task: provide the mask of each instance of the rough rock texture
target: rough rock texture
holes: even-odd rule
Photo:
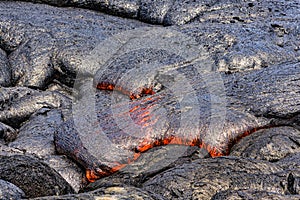
[[[44,88],[54,78],[55,72],[59,71],[63,81],[68,82],[76,77],[76,72],[90,73],[91,69],[80,68],[82,56],[87,54],[91,50],[102,40],[118,32],[135,28],[142,26],[144,24],[134,21],[110,16],[85,10],[69,8],[64,9],[52,7],[45,5],[38,5],[26,3],[4,2],[0,2],[1,6],[0,34],[1,36],[0,46],[8,52],[11,52],[8,57],[12,72],[12,82],[17,85]]]
[[[96,71],[89,66],[81,66],[81,56],[90,52],[99,42],[116,33],[126,30],[150,26],[138,22],[78,9],[68,8],[64,9],[41,5],[26,4],[22,3],[2,2],[1,9],[1,47],[8,52],[13,52],[8,55],[12,73],[13,83],[20,85],[43,88],[58,74],[61,80],[70,84],[78,72],[90,74]],[[216,64],[213,70],[235,71],[255,69],[286,62],[299,60],[299,30],[296,25],[299,18],[297,10],[298,3],[291,2],[285,6],[285,10],[277,10],[279,6],[270,1],[265,6],[263,2],[257,3],[245,2],[247,9],[249,3],[251,11],[249,15],[251,20],[234,20],[242,18],[238,12],[244,8],[242,4],[222,1],[211,8],[211,12],[206,12],[199,20],[184,26],[172,26],[173,29],[194,37],[198,43],[205,46]],[[270,7],[271,11],[265,10],[266,7]],[[113,51],[113,46],[107,46]],[[180,6],[175,2],[174,6]]]
[[[25,193],[19,188],[13,184],[6,181],[0,179],[0,198],[3,199],[20,199],[25,197]]]
[[[237,156],[248,157],[263,160],[267,160],[271,162],[275,162],[281,159],[285,158],[291,154],[299,154],[300,148],[299,149],[300,139],[300,133],[298,130],[291,127],[279,127],[263,130],[258,131],[243,139],[243,140],[233,147],[231,155]]]
[[[0,50],[0,86],[9,86],[11,82],[11,69],[9,68],[7,56],[5,52],[1,49]]]
[[[209,0],[200,1],[186,0],[128,0],[86,1],[26,0],[26,2],[0,1],[0,179],[0,198],[21,198],[47,196],[43,199],[105,199],[109,198],[122,199],[193,199],[197,198],[206,199],[299,199],[300,168],[299,139],[300,122],[299,109],[299,80],[298,75],[300,56],[300,3],[296,0],[255,1],[249,0],[227,0],[223,1]],[[90,100],[84,95],[91,90],[95,96],[94,85],[89,80],[99,77],[111,79],[109,70],[116,72],[114,77],[126,73],[120,80],[128,90],[135,92],[141,89],[127,83],[132,78],[131,84],[141,77],[140,85],[148,85],[153,67],[164,72],[159,66],[164,65],[165,69],[180,69],[189,65],[196,66],[204,60],[196,56],[199,49],[210,61],[199,65],[204,82],[210,83],[211,90],[199,91],[200,94],[217,89],[232,88],[226,91],[231,122],[227,121],[227,128],[238,127],[239,121],[245,124],[265,122],[276,125],[269,129],[259,130],[253,134],[240,140],[231,151],[231,157],[211,158],[207,151],[198,148],[172,145],[154,148],[144,153],[134,162],[112,175],[99,180],[89,185],[83,180],[84,170],[73,161],[55,151],[53,141],[54,129],[64,121],[71,119],[82,119],[79,125],[89,121],[89,114],[96,111],[93,101],[88,101],[82,104],[85,108],[76,107],[81,100]],[[108,91],[97,91],[96,96],[103,101],[97,102],[99,111],[105,111],[111,103],[111,96],[116,97],[117,104],[125,99],[129,100],[127,96]],[[187,71],[187,77],[193,89],[193,83],[200,83],[193,75],[193,70]],[[109,149],[104,147],[96,155],[117,156]],[[159,79],[170,85],[175,82],[159,75]],[[205,76],[211,72],[222,71],[222,76]],[[185,82],[176,88],[181,91],[189,85]],[[155,88],[158,92],[167,89],[158,84]],[[204,96],[204,100],[218,97],[213,95]],[[168,105],[167,109],[181,105],[177,103]],[[84,138],[91,141],[96,140],[94,136]],[[174,119],[180,119],[180,113],[176,113]],[[212,128],[219,129],[218,122]],[[55,195],[67,193],[74,193],[62,196]],[[135,67],[142,71],[133,71]],[[143,76],[135,72],[144,72]]]
[[[255,1],[243,0],[235,1],[229,0],[225,1],[207,0],[202,1],[184,0],[165,0],[161,1],[155,0],[128,0],[114,1],[116,0],[98,1],[93,0],[89,1],[84,0],[78,1],[66,1],[44,0],[24,0],[27,1],[36,2],[65,7],[66,6],[71,6],[91,9],[100,11],[115,15],[126,17],[139,19],[143,21],[156,24],[171,25],[180,25],[194,21],[201,20],[208,15],[213,22],[218,22],[218,21],[230,23],[237,23],[241,22],[245,23],[257,20],[267,20],[274,17],[286,18],[291,17],[289,18],[299,17],[299,13],[296,11],[300,3],[296,1],[286,2],[282,0],[274,1]]]
[[[282,199],[286,199],[295,200],[300,198],[300,196],[298,195],[285,195],[272,192],[259,191],[255,190],[228,190],[230,191],[226,191],[218,193],[214,196],[213,196],[212,200],[217,200],[230,199],[235,200],[235,199],[239,200],[262,199],[266,199],[264,200],[271,199],[278,200]]]
[[[16,155],[14,156],[0,156],[0,178],[4,180],[8,181],[14,184],[20,188],[24,191],[27,197],[34,197],[50,195],[59,195],[66,194],[74,192],[70,185],[55,171],[45,164],[33,157]]]
[[[199,149],[198,147],[189,147],[177,145],[168,145],[166,146],[156,147],[144,153],[134,162],[121,169],[121,170],[110,176],[102,178],[90,184],[81,190],[84,191],[92,191],[98,188],[110,186],[129,185],[141,187],[143,183],[158,174],[177,165],[185,163],[189,163],[200,158],[201,159],[210,157],[207,151],[203,149]]]
[[[7,125],[0,122],[0,138],[4,140],[7,143],[13,141],[15,138],[16,140],[17,135],[17,131],[13,128]]]
[[[293,189],[298,188],[297,181],[295,186],[293,180],[290,184],[289,176],[293,176],[290,174],[278,174],[280,167],[275,164],[252,159],[244,159],[233,157],[222,157],[212,159],[198,160],[189,164],[185,164],[166,171],[156,176],[143,184],[143,188],[149,191],[161,194],[166,199],[176,198],[181,199],[191,198],[198,199],[208,199],[218,192],[225,190],[237,190],[250,188],[253,190],[265,190],[282,194],[295,194]],[[293,187],[288,187],[292,183]]]
[[[30,154],[34,154],[39,157],[46,156],[50,154],[54,154],[53,137],[53,133],[57,126],[63,122],[61,114],[58,110],[54,110],[50,111],[49,109],[38,110],[38,113],[36,113],[30,118],[28,123],[24,124],[19,130],[18,138],[14,141],[8,144],[11,147],[16,148]]]
[[[7,124],[17,128],[20,127],[21,123],[28,119],[33,113],[43,108],[58,108],[67,106],[70,102],[68,98],[58,92],[42,92],[31,90],[26,90],[23,96],[23,88],[19,89],[20,88],[4,88],[1,94],[6,99],[1,100],[2,107],[0,115],[0,121],[4,122]],[[21,95],[17,92],[21,90]]]
[[[77,192],[82,186],[82,173],[81,169],[71,162],[67,160],[60,156],[56,155],[55,149],[53,141],[53,133],[57,127],[63,122],[61,110],[52,110],[45,108],[38,111],[31,116],[27,123],[26,123],[19,129],[18,138],[12,142],[10,142],[8,146],[12,149],[17,149],[26,155],[32,155],[42,159],[44,163],[48,164],[51,168],[55,169],[73,188]]]

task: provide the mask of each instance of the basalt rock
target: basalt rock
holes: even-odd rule
[[[300,198],[300,196],[298,195],[287,195],[271,192],[262,191],[252,190],[247,189],[245,190],[231,190],[220,192],[215,195],[210,199],[214,200],[233,199],[242,200],[249,199],[285,199],[296,200]]]
[[[268,20],[275,17],[286,18],[290,17],[295,19],[298,15],[297,8],[299,8],[299,2],[295,1],[286,2],[282,0],[272,1],[259,1],[255,2],[249,1],[232,1],[228,0],[224,1],[208,0],[203,1],[183,0],[166,0],[160,1],[140,0],[127,0],[117,1],[113,0],[103,1],[89,1],[85,0],[77,1],[66,1],[44,0],[23,0],[31,2],[44,3],[61,7],[68,7],[70,6],[84,8],[103,12],[114,15],[138,19],[142,21],[155,24],[172,25],[181,25],[195,21],[201,21],[207,18],[212,22],[233,23],[249,23],[256,20]]]
[[[300,167],[300,159],[299,161],[300,156],[299,153],[294,153],[296,154],[291,154],[282,159],[278,161],[278,164],[286,169],[296,169]]]
[[[78,72],[82,73],[92,77],[99,66],[95,67],[83,62],[85,57],[98,45],[106,39],[115,34],[138,28],[152,26],[132,20],[114,17],[86,10],[67,8],[59,8],[38,4],[14,2],[1,2],[1,41],[0,46],[9,53],[8,58],[12,71],[12,83],[21,86],[27,86],[44,89],[53,80],[57,79],[71,87]],[[257,3],[241,2],[236,3],[228,2],[188,2],[182,6],[180,1],[176,2],[166,1],[161,2],[153,1],[140,3],[146,6],[140,12],[149,17],[156,7],[163,8],[159,4],[163,4],[170,13],[168,19],[172,16],[185,20],[176,11],[181,13],[187,11],[187,15],[195,15],[193,9],[200,10],[202,16],[187,25],[170,27],[170,31],[177,31],[186,34],[186,38],[193,36],[198,43],[206,47],[215,63],[214,70],[223,71],[239,71],[263,68],[276,64],[290,62],[299,60],[299,29],[296,28],[298,17],[296,13],[298,3],[292,1],[283,8],[279,6],[282,2],[261,2]],[[128,4],[134,3],[131,1],[126,3],[116,3],[129,9]],[[114,46],[107,46],[109,52],[115,51]],[[107,61],[100,57],[98,61],[101,65]],[[83,6],[84,2],[73,2],[75,7],[77,3]],[[170,3],[174,7],[172,12],[168,6]],[[160,45],[161,39],[157,38],[156,42]],[[168,36],[167,31],[164,35]],[[54,5],[58,2],[52,2]],[[179,9],[180,5],[183,11]],[[165,11],[157,11],[160,13]],[[163,19],[158,17],[160,21]]]
[[[47,109],[41,109],[30,118],[27,123],[25,123],[19,130],[18,138],[14,141],[9,143],[9,146],[15,148],[19,149],[29,154],[33,154],[41,158],[48,155],[55,155],[53,143],[53,133],[57,126],[58,126],[63,122],[61,112],[57,110],[52,110],[45,108]]]
[[[20,199],[25,197],[25,193],[19,188],[13,184],[6,181],[0,179],[0,198],[3,199]]]
[[[7,145],[12,149],[17,149],[27,156],[33,156],[37,157],[59,173],[72,187],[77,192],[82,186],[82,170],[73,163],[59,155],[56,155],[55,149],[53,141],[53,134],[57,127],[63,122],[62,113],[60,110],[46,108],[42,108],[36,112],[29,118],[27,122],[20,127],[17,139]]]
[[[20,127],[21,123],[28,119],[35,112],[43,108],[55,108],[66,107],[70,103],[70,99],[63,95],[58,92],[45,92],[33,90],[23,89],[19,89],[26,92],[22,96],[22,93],[14,92],[20,90],[17,88],[5,88],[2,95],[5,96],[7,95],[8,98],[5,98],[1,103],[2,107],[0,115],[0,121],[9,125],[16,128]]]
[[[229,190],[246,190],[250,188],[255,191],[263,191],[283,194],[294,195],[294,190],[289,188],[289,175],[277,173],[280,171],[280,167],[273,163],[251,159],[245,159],[234,157],[221,157],[219,158],[200,160],[195,161],[189,164],[184,164],[164,172],[156,176],[150,180],[144,183],[143,188],[150,191],[160,194],[167,199],[175,198],[182,199],[210,199],[218,192]]]
[[[290,127],[277,127],[258,131],[245,138],[240,142],[232,148],[232,152],[229,154],[236,156],[249,157],[261,160],[267,160],[271,162],[275,162],[284,158],[292,154],[299,154],[300,148],[299,149],[300,139],[300,133],[297,129]]]
[[[41,34],[29,39],[22,44],[14,51],[10,54],[9,59],[10,64],[12,72],[12,82],[19,86],[28,86],[33,87],[44,88],[50,82],[51,82],[55,72],[52,61],[54,44],[54,40],[50,34]]]
[[[26,197],[34,197],[52,195],[59,195],[66,194],[75,192],[70,186],[57,172],[52,169],[47,165],[41,162],[37,158],[19,155],[13,156],[0,156],[0,174],[0,178],[4,180],[8,181],[14,184],[20,188],[25,192]],[[26,174],[26,176],[23,175]]]
[[[13,128],[7,125],[0,122],[0,139],[5,139],[3,140],[7,143],[11,142],[16,139],[18,132]]]
[[[1,48],[0,50],[0,86],[9,86],[11,83],[11,70],[8,64],[8,61],[6,52],[4,52]]]
[[[141,187],[143,183],[150,179],[156,175],[183,163],[190,163],[194,160],[201,159],[205,159],[210,157],[207,151],[203,149],[199,149],[198,147],[191,147],[176,145],[168,145],[166,146],[155,147],[144,153],[134,162],[121,169],[121,170],[107,177],[102,178],[88,185],[81,190],[81,192],[89,192],[93,191],[98,188],[109,187],[113,187],[123,185],[129,185],[137,187]]]
[[[83,59],[99,42],[116,33],[123,31],[141,27],[146,25],[137,21],[114,17],[86,10],[69,8],[57,8],[45,5],[28,3],[5,1],[0,1],[0,8],[1,15],[0,24],[0,46],[7,52],[9,52],[8,58],[12,71],[12,83],[21,86],[26,86],[34,88],[45,89],[48,84],[54,79],[58,79],[65,83],[71,85],[76,77],[76,73],[80,72],[88,74],[93,73],[93,69],[88,68],[91,66],[80,65]]]
[[[142,190],[141,189],[129,186],[118,186],[114,187],[106,187],[92,191],[94,192],[76,194],[72,195],[54,196],[50,197],[38,198],[36,199],[48,199],[52,200],[59,199],[65,200],[63,199],[74,199],[87,200],[98,199],[96,198],[103,199],[119,199],[123,200],[130,199],[138,200],[139,199],[154,200],[154,199],[158,200],[162,200],[164,198],[162,198],[158,195],[152,194],[151,192],[147,192]]]
[[[137,198],[141,196],[146,199],[198,198],[209,199],[237,198],[246,199],[279,198],[299,199],[299,131],[300,127],[299,104],[299,19],[299,2],[278,0],[272,1],[184,1],[176,0],[150,1],[146,0],[102,1],[71,1],[31,0],[36,3],[5,1],[0,1],[0,83],[1,87],[0,96],[0,135],[1,175],[23,190],[27,196],[7,182],[11,191],[3,193],[13,198],[44,196],[78,192],[81,186],[82,169],[63,155],[55,155],[53,140],[54,128],[66,121],[59,129],[56,139],[60,153],[65,153],[85,167],[107,166],[112,167],[116,165],[115,160],[128,165],[115,168],[114,173],[98,180],[80,191],[84,193],[61,196],[48,196],[44,199]],[[200,148],[196,139],[192,147],[171,145],[159,146],[171,140],[155,143],[159,147],[141,145],[138,149],[132,148],[144,133],[156,134],[155,139],[173,133],[190,137],[196,135],[180,132],[183,123],[193,130],[204,127],[201,131],[214,131],[216,136],[225,136],[215,140],[211,145],[218,145],[223,141],[230,146],[236,143],[229,154],[239,157],[210,158],[209,151]],[[195,63],[193,59],[185,60],[186,56],[194,55],[194,47],[200,47],[210,59],[210,65]],[[241,136],[252,135],[230,142],[225,139],[255,127]],[[99,134],[102,130],[107,134],[99,147]],[[191,112],[189,105],[199,105],[197,112]],[[106,50],[101,55],[92,56],[101,48]],[[165,25],[169,27],[146,24],[139,21]],[[111,140],[119,145],[112,150]],[[104,83],[95,91],[98,81]],[[198,125],[191,119],[202,119]],[[136,39],[140,39],[140,43],[130,43]],[[142,71],[151,76],[140,76]],[[94,78],[94,86],[88,79]],[[20,170],[18,163],[26,168]],[[119,17],[106,15],[102,11]],[[107,63],[107,55],[112,55]],[[218,105],[219,100],[223,100],[222,105]],[[71,100],[74,96],[74,101],[71,108]],[[177,144],[184,141],[174,140]],[[181,48],[187,50],[184,55]],[[157,123],[149,119],[158,119]],[[221,126],[223,120],[226,126]],[[210,137],[203,138],[210,141]]]

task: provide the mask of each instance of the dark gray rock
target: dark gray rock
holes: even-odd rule
[[[274,124],[278,124],[280,125],[285,124],[292,126],[297,123],[299,116],[299,90],[297,90],[299,82],[298,78],[300,70],[298,62],[294,64],[289,64],[272,67],[262,70],[258,70],[253,73],[243,74],[234,74],[233,76],[236,81],[229,81],[227,89],[228,102],[233,107],[237,109],[243,109],[238,104],[242,104],[250,113],[254,113],[255,117],[261,117],[274,118]],[[282,124],[279,124],[281,120]]]
[[[3,156],[21,155],[24,155],[24,152],[20,150],[13,148],[9,147],[0,140],[0,155]]]
[[[293,200],[298,200],[300,197],[300,195],[286,195],[278,193],[262,191],[253,190],[249,189],[245,189],[247,190],[233,190],[223,191],[218,193],[211,198],[213,200],[230,200],[228,199],[241,200],[259,199],[263,199],[268,200],[266,199],[282,200],[286,199]]]
[[[11,67],[12,73],[12,82],[19,86],[27,86],[43,88],[50,82],[52,81],[54,73],[54,69],[53,64],[51,59],[54,57],[53,52],[54,45],[55,41],[50,34],[45,33],[36,36],[33,38],[25,42],[9,55],[9,62]]]
[[[7,57],[6,52],[4,52],[0,47],[0,86],[10,86],[11,82],[11,69],[8,64],[8,60]]]
[[[289,155],[284,158],[281,159],[277,162],[275,163],[277,164],[288,171],[290,170],[292,171],[296,169],[300,169],[300,154],[298,153],[293,154]],[[299,191],[299,186],[298,189]]]
[[[34,2],[48,4],[57,6],[66,7],[72,6],[82,8],[86,8],[103,12],[119,16],[134,18],[138,17],[139,1],[135,0],[123,0],[115,1],[117,0],[100,1],[96,1],[94,0],[90,1],[82,0],[78,1],[74,0],[68,1],[64,0],[60,1],[52,0],[26,0],[24,1],[30,2]]]
[[[19,128],[21,132],[16,141],[7,146],[1,138],[0,142],[1,168],[1,177],[18,181],[22,184],[32,182],[31,177],[40,171],[32,171],[30,167],[43,171],[38,176],[38,182],[31,192],[41,195],[56,195],[54,177],[42,175],[52,173],[54,168],[74,189],[65,189],[65,193],[77,191],[82,187],[81,180],[82,170],[66,157],[54,155],[52,132],[55,126],[77,114],[82,121],[94,122],[84,113],[97,111],[89,100],[85,104],[86,108],[75,114],[70,101],[74,82],[84,82],[86,77],[92,77],[100,67],[115,69],[113,75],[142,63],[150,69],[152,64],[170,64],[170,68],[181,65],[185,57],[174,47],[175,42],[185,49],[191,48],[188,54],[193,55],[194,47],[204,46],[204,52],[208,52],[213,64],[206,71],[224,71],[228,73],[265,68],[269,68],[251,73],[236,73],[232,75],[222,75],[228,100],[225,130],[239,131],[260,125],[274,125],[279,127],[259,131],[252,136],[244,138],[234,148],[232,155],[255,157],[257,159],[231,158],[206,159],[208,153],[195,147],[191,152],[181,151],[187,147],[166,146],[151,150],[145,153],[137,160],[113,175],[97,181],[87,187],[92,192],[55,197],[44,197],[56,199],[132,198],[136,199],[140,196],[146,199],[197,198],[214,199],[264,199],[288,199],[299,198],[299,132],[300,128],[299,101],[299,65],[300,53],[299,4],[298,0],[252,1],[213,0],[197,1],[164,0],[160,1],[137,0],[79,1],[31,0],[39,4],[5,1],[0,2],[0,73],[0,86],[26,86],[33,89],[22,87],[1,88],[0,97],[0,134],[8,143],[15,138]],[[198,95],[203,97],[203,107],[208,107],[206,100],[217,96],[209,95],[217,86],[208,91],[203,87],[208,79],[214,80],[215,76],[207,76],[205,81],[197,81],[192,70],[178,70],[199,90]],[[111,102],[109,91],[102,91],[95,94],[101,96],[98,111],[106,111]],[[176,25],[157,31],[156,27],[136,21],[102,14],[88,9],[136,19],[154,24]],[[106,54],[90,56],[98,50],[99,45],[106,44],[106,53],[113,55],[107,64]],[[46,167],[34,158],[15,156],[37,154],[50,168]],[[116,155],[104,148],[99,154],[115,159]],[[83,92],[76,86],[74,96],[85,100]],[[203,124],[208,124],[209,113],[203,108]],[[27,170],[16,167],[5,168],[20,162]],[[170,85],[173,83],[167,76],[159,79]],[[29,198],[29,185],[21,187]],[[146,85],[150,82],[144,79],[137,84]],[[179,104],[172,103],[164,106],[171,108]],[[128,83],[126,89],[137,89]],[[118,95],[117,101],[121,101],[125,96]],[[129,43],[139,38],[141,43]],[[149,27],[148,33],[139,29]],[[68,183],[57,181],[62,187]],[[68,8],[55,7],[42,4],[49,4]],[[175,32],[183,34],[178,39]],[[135,32],[123,34],[130,29]],[[157,87],[161,92],[167,88]],[[113,130],[119,131],[115,123]],[[219,128],[215,124],[214,128],[219,132]],[[93,136],[87,140],[96,140]],[[123,33],[118,36],[110,37],[119,33]],[[188,44],[184,41],[194,40]],[[299,64],[286,64],[290,62]]]
[[[210,84],[212,74],[206,73],[199,74],[190,66],[177,69],[188,79],[181,80],[171,73],[167,73],[169,82],[165,83],[160,91],[150,97],[140,98],[134,101],[119,101],[113,102],[108,94],[101,91],[97,93],[96,98],[89,98],[89,89],[85,88],[81,101],[77,102],[81,107],[72,107],[77,113],[59,127],[55,135],[55,144],[58,151],[68,156],[80,164],[90,173],[100,177],[110,175],[117,163],[126,164],[135,159],[135,155],[144,151],[143,146],[146,139],[146,147],[165,145],[164,141],[172,137],[182,139],[175,144],[188,144],[206,148],[212,156],[228,155],[233,144],[241,138],[260,129],[267,129],[273,126],[286,125],[292,126],[295,122],[295,116],[299,115],[300,94],[297,90],[299,83],[300,69],[298,63],[270,67],[265,69],[236,74],[221,74],[225,89],[220,92],[218,87],[208,87],[215,83]],[[114,65],[101,74],[96,74],[95,80],[101,84],[102,76],[105,83],[114,84],[118,79],[118,74],[122,78],[124,68],[118,69],[118,65]],[[137,74],[133,80],[120,82],[120,88],[129,94],[136,93],[127,87],[133,85],[137,88],[144,88],[144,82],[140,81]],[[213,98],[227,98],[223,106],[212,106]],[[192,88],[182,89],[182,85],[192,83]],[[155,81],[161,82],[159,78],[150,81],[149,85],[155,85]],[[159,76],[159,71],[153,68],[155,78]],[[175,92],[179,92],[183,97],[177,97]],[[174,72],[177,67],[167,69]],[[168,90],[169,84],[173,86],[172,90]],[[93,106],[91,101],[97,101]],[[199,107],[192,107],[200,103]],[[126,118],[130,112],[130,119]],[[294,144],[291,149],[298,146]],[[132,121],[141,126],[136,126]],[[212,123],[214,128],[209,128]],[[182,125],[180,129],[177,124]],[[191,95],[195,92],[196,96]],[[172,83],[173,79],[177,81]],[[297,151],[289,151],[293,153]]]
[[[84,171],[76,164],[72,161],[71,161],[64,156],[56,155],[48,155],[50,156],[46,156],[43,158],[43,162],[60,174],[63,178],[63,179],[67,181],[73,189],[76,194],[81,188],[83,188],[86,184],[86,183],[84,175]]]
[[[156,175],[176,166],[185,163],[189,163],[197,159],[202,158],[206,158],[210,157],[207,151],[203,149],[199,149],[198,147],[192,147],[173,145],[166,145],[168,146],[157,147],[150,150],[142,154],[136,161],[131,163],[116,173],[110,176],[102,178],[88,185],[82,189],[83,192],[92,191],[99,188],[111,186],[130,185],[138,187],[141,187],[143,183],[150,179]]]
[[[267,160],[273,162],[280,160],[292,154],[300,154],[300,132],[296,129],[289,127],[278,127],[276,128],[267,129],[258,131],[245,138],[232,148],[230,155],[236,156],[249,157],[262,160]]]
[[[16,128],[20,127],[21,123],[28,119],[35,112],[36,112],[42,108],[56,108],[67,107],[71,103],[69,98],[58,92],[44,91],[46,92],[20,88],[7,88],[1,93],[3,97],[4,95],[4,99],[1,103],[2,105],[0,116],[0,121],[9,125]]]
[[[172,2],[172,5],[165,17],[163,23],[165,25],[174,25],[174,24],[178,25],[182,25],[190,22],[196,18],[196,17],[200,16],[204,13],[209,12],[213,9],[210,8],[218,1],[214,0],[207,0],[201,1],[187,0],[181,1],[183,0],[176,0]]]
[[[12,73],[13,83],[22,86],[28,86],[36,88],[44,88],[55,78],[69,84],[73,81],[78,71],[92,75],[89,66],[81,66],[81,61],[99,42],[116,33],[127,30],[140,27],[145,25],[139,22],[106,15],[86,10],[67,8],[57,8],[45,5],[19,2],[1,1],[0,6],[1,15],[0,24],[1,30],[0,34],[1,38],[0,45],[7,51],[11,52],[9,56],[9,62],[13,69]]]
[[[16,139],[18,132],[13,128],[7,125],[0,122],[0,139],[4,139],[5,142],[8,143]]]
[[[9,144],[8,146],[13,149],[17,149],[21,151],[26,155],[33,155],[37,157],[54,169],[70,184],[75,191],[78,191],[82,186],[82,170],[75,164],[71,162],[67,159],[65,157],[56,155],[55,149],[53,141],[54,133],[56,129],[63,121],[62,117],[62,112],[59,110],[44,108],[39,110],[30,117],[26,123],[19,129],[19,133],[17,139]]]
[[[114,15],[138,19],[145,22],[149,22],[154,24],[173,25],[180,25],[200,20],[201,21],[209,20],[210,22],[227,23],[250,23],[254,21],[261,21],[268,20],[271,18],[290,18],[299,19],[298,13],[299,5],[299,1],[291,1],[287,2],[283,0],[269,1],[259,1],[255,2],[247,1],[233,1],[229,0],[223,1],[210,0],[200,1],[185,0],[185,1],[176,0],[152,1],[144,0],[140,1],[136,0],[124,0],[118,1],[114,0],[102,1],[88,1],[84,0],[78,1],[67,1],[45,0],[23,0],[26,1],[44,3],[57,6],[71,6],[90,9],[99,11]]]
[[[3,199],[20,199],[25,197],[25,193],[19,188],[13,184],[11,183],[0,179],[0,198]]]
[[[0,91],[1,103],[1,109],[7,109],[11,105],[13,101],[15,101],[20,98],[28,96],[35,94],[39,93],[37,92],[39,91],[25,87],[2,87]]]
[[[34,198],[37,199],[48,199],[52,200],[59,199],[65,200],[70,199],[90,200],[97,199],[118,199],[123,200],[130,199],[137,200],[141,199],[150,200],[157,199],[155,200],[160,200],[164,199],[162,198],[158,195],[153,194],[150,192],[143,191],[142,189],[137,188],[129,186],[116,186],[114,187],[107,187],[95,190],[95,191],[87,193],[83,193],[70,195],[58,196],[51,196],[40,198]]]
[[[299,32],[293,31],[289,32],[284,35],[286,41],[283,46],[278,46],[277,41],[282,37],[278,37],[273,27],[271,26],[272,22],[265,23],[257,22],[246,24],[231,24],[195,22],[181,27],[182,31],[188,35],[194,37],[197,41],[208,49],[209,54],[213,57],[216,66],[214,66],[215,70],[222,71],[232,71],[230,72],[258,69],[268,67],[277,64],[294,61],[295,62],[299,61],[299,51],[295,48],[297,47]],[[292,29],[296,28],[291,24]]]
[[[278,193],[283,194],[294,194],[293,190],[289,190],[288,177],[286,174],[276,174],[283,169],[273,163],[251,159],[246,159],[235,157],[219,157],[221,158],[207,159],[200,159],[188,164],[183,164],[157,175],[150,180],[144,183],[143,187],[144,189],[161,195],[166,199],[176,198],[181,199],[210,199],[218,192],[229,190],[241,190],[250,188],[254,190]]]
[[[34,197],[54,195],[59,195],[66,194],[74,192],[70,185],[55,171],[45,164],[33,157],[24,156],[18,155],[13,156],[0,156],[0,178],[4,180],[8,181],[14,184],[20,188],[24,191],[27,197]]]
[[[140,3],[139,15],[139,19],[146,22],[154,24],[163,24],[166,15],[169,11],[173,4],[173,1],[171,0],[146,0],[141,0]]]
[[[19,149],[28,154],[33,154],[38,157],[43,158],[44,156],[53,155],[55,154],[55,151],[53,141],[54,132],[56,129],[63,121],[61,113],[59,110],[52,110],[45,108],[47,109],[42,109],[38,111],[32,116],[28,120],[28,122],[23,125],[19,130],[19,133],[17,139],[9,144],[9,146],[15,148]]]
[[[91,76],[95,70],[90,66],[82,65],[82,59],[100,42],[112,35],[130,29],[142,27],[147,25],[135,21],[118,18],[84,10],[55,8],[43,5],[26,4],[22,3],[4,2],[2,6],[1,18],[3,19],[1,36],[2,40],[1,45],[10,51],[9,60],[13,69],[13,82],[22,85],[43,88],[55,78],[72,86],[76,73],[81,72]],[[276,64],[299,60],[299,31],[296,27],[295,8],[297,4],[292,2],[286,6],[286,15],[284,24],[280,20],[280,16],[272,17],[276,9],[264,10],[265,14],[260,12],[262,8],[275,7],[272,2],[263,3],[234,2],[217,2],[213,1],[201,2],[188,2],[182,5],[181,1],[170,2],[146,1],[140,3],[146,7],[142,8],[139,13],[149,17],[158,7],[158,20],[163,20],[160,13],[169,10],[168,19],[174,17],[186,22],[185,15],[188,21],[191,15],[197,15],[201,12],[201,21],[196,21],[185,26],[171,28],[196,38],[198,43],[206,46],[216,65],[214,70],[231,71],[237,71],[261,68]],[[109,0],[107,5],[117,4],[129,9],[131,3],[135,4],[135,1],[114,2]],[[91,3],[91,8],[96,6],[90,2],[69,2],[65,5],[78,6]],[[248,6],[252,13],[260,13],[250,17],[246,15]],[[242,14],[250,20],[236,20],[244,17],[236,17]],[[100,5],[106,2],[93,2]],[[231,23],[232,19],[239,23]],[[49,1],[54,5],[59,3]],[[172,12],[170,4],[174,7]],[[55,18],[60,15],[60,20]],[[82,16],[79,20],[77,16]]]

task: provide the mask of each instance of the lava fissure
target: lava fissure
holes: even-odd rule
[[[142,97],[146,95],[154,95],[155,93],[153,89],[154,88],[148,87],[150,88],[141,88],[137,91],[141,91],[137,94],[136,94],[125,89],[123,87],[112,84],[111,83],[101,82],[102,83],[98,83],[96,87],[97,89],[102,90],[117,91],[122,93],[130,97],[131,100],[134,100]]]

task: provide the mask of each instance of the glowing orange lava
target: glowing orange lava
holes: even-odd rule
[[[262,127],[256,128],[246,131],[233,140],[226,143],[226,148],[212,146],[203,142],[200,138],[186,138],[174,136],[169,136],[165,138],[153,141],[154,140],[148,140],[146,139],[139,144],[136,148],[132,160],[128,160],[128,164],[137,159],[142,153],[154,147],[166,145],[170,144],[177,145],[195,146],[206,149],[212,157],[216,157],[228,155],[232,146],[238,142],[241,139],[261,129],[269,128],[271,127]],[[145,107],[141,107],[138,105],[135,106],[128,112],[133,113],[138,113],[137,124],[144,126],[144,127],[149,126],[156,122],[159,119],[151,119],[151,112],[148,110],[154,105],[148,104],[150,105]],[[97,85],[97,89],[104,90],[116,90],[124,94],[129,96],[132,101],[146,95],[154,95],[155,93],[152,88],[146,88],[142,89],[140,94],[134,94],[120,87],[116,87],[113,84],[101,83]],[[86,176],[89,181],[93,182],[101,177],[106,176],[120,170],[127,165],[127,164],[117,164],[111,169],[109,173],[96,173],[90,170],[86,170]],[[157,101],[160,97],[148,97],[144,99],[143,98],[143,102],[152,101]]]

